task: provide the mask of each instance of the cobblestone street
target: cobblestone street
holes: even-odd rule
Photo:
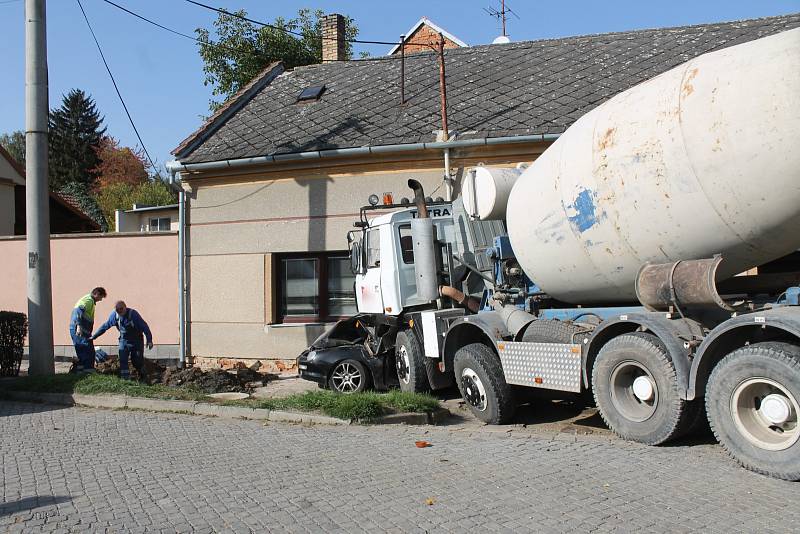
[[[467,426],[444,428],[412,427],[308,427],[128,411],[110,411],[0,402],[0,445],[4,483],[0,503],[0,531],[144,531],[417,532],[637,531],[787,532],[800,530],[800,498],[795,484],[769,479],[738,468],[716,445],[704,444],[653,448],[625,442],[606,434],[576,435],[559,432]],[[418,450],[413,443],[420,438],[432,442],[432,447]]]

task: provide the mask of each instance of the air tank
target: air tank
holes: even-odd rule
[[[482,220],[502,220],[506,218],[506,209],[509,197],[514,184],[519,177],[525,167],[509,168],[477,166],[469,171],[465,177],[462,186],[462,197],[466,213],[474,218]]]
[[[725,278],[800,249],[800,28],[700,56],[620,94],[581,117],[521,175],[513,187],[507,207],[507,228],[516,255],[526,273],[551,295],[567,302],[593,304],[635,301],[635,278],[642,264],[723,256],[717,279]]]

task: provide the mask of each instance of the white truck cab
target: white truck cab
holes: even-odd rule
[[[410,307],[431,302],[418,297],[415,279],[413,244],[411,228],[411,222],[417,215],[417,207],[410,207],[368,219],[363,234],[363,239],[355,238],[351,243],[351,250],[355,243],[354,265],[356,273],[355,288],[358,309],[360,313],[371,313],[397,316]],[[450,203],[443,203],[429,207],[429,215],[433,220],[437,238],[447,242],[454,241],[454,225],[452,215],[452,207]]]

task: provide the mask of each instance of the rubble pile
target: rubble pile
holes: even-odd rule
[[[142,379],[131,363],[130,368],[132,378],[151,384],[159,384],[174,387],[191,387],[205,393],[243,392],[250,393],[256,389],[265,385],[270,380],[277,378],[274,374],[257,372],[261,366],[261,362],[257,362],[249,367],[242,367],[228,371],[220,369],[213,369],[203,370],[197,367],[179,369],[174,366],[166,367],[153,360],[145,359],[146,381]],[[97,363],[95,369],[100,374],[119,376],[120,370],[119,360],[117,356],[109,356],[105,361]],[[73,371],[77,364],[73,364]]]

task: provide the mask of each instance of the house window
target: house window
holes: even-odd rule
[[[162,231],[169,231],[170,229],[171,217],[163,217],[159,218],[149,218],[149,231],[153,232]]]
[[[350,316],[356,313],[354,285],[354,277],[350,270],[350,260],[346,252],[289,254],[280,257],[278,278],[279,308],[280,314],[279,321],[284,323],[299,322],[327,322]]]

